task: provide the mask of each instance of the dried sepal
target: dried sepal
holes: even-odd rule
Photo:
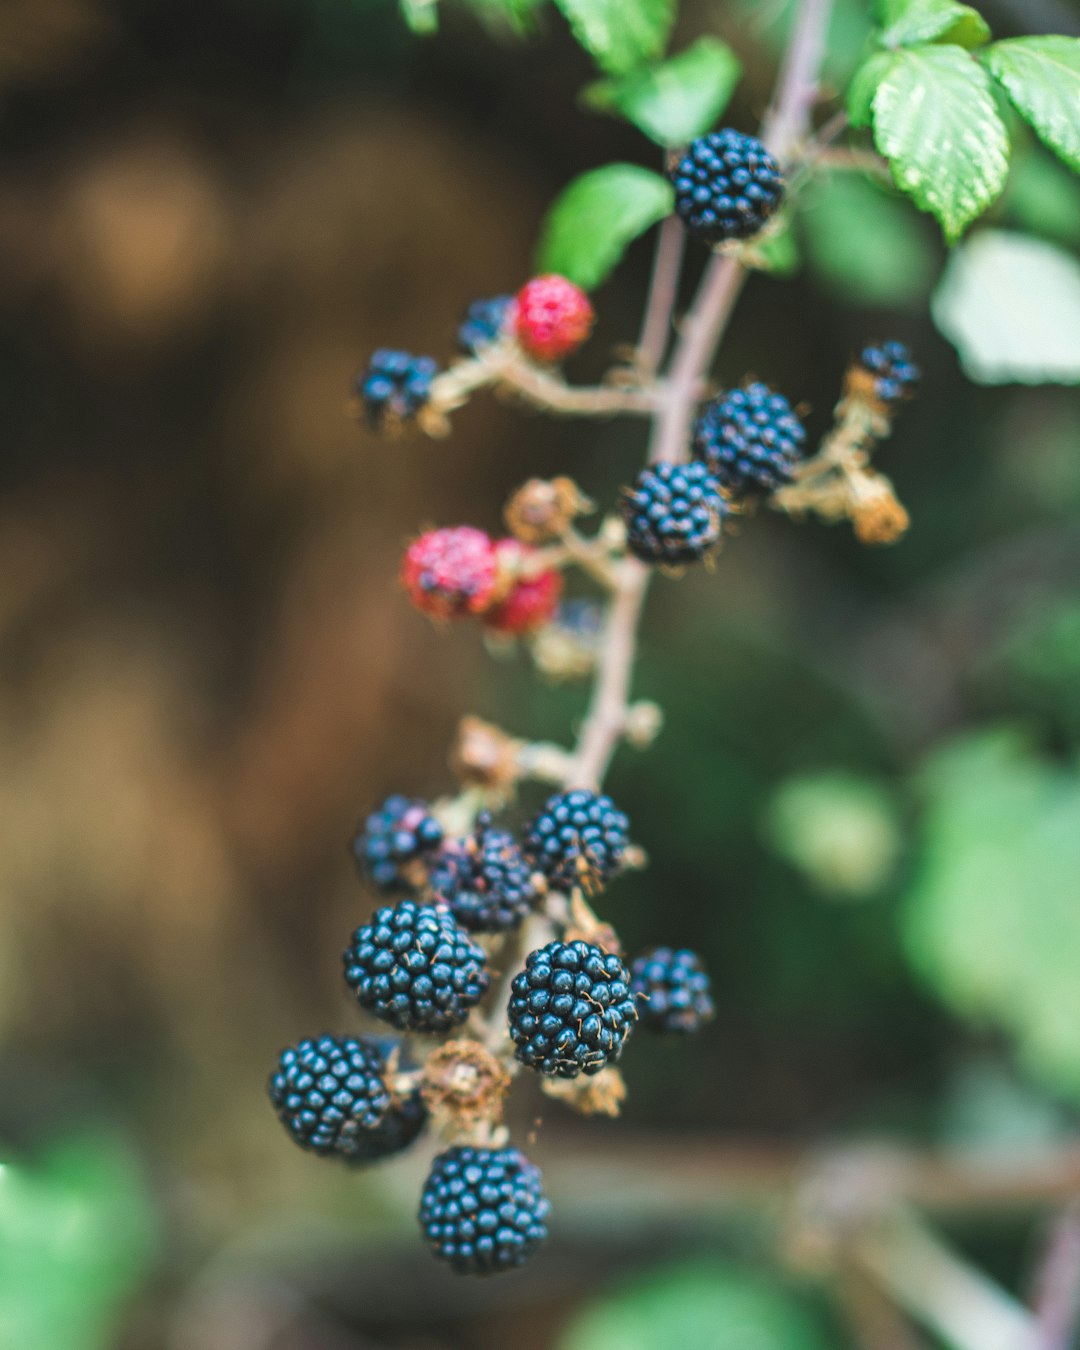
[[[506,525],[515,538],[526,545],[538,545],[559,540],[566,534],[575,519],[594,510],[594,505],[570,477],[558,477],[550,480],[536,478],[528,481],[516,490],[507,503],[504,512]]]
[[[593,1076],[568,1079],[541,1077],[541,1088],[546,1095],[561,1101],[571,1109],[585,1116],[601,1115],[611,1117],[619,1116],[627,1094],[625,1082],[618,1068],[610,1066]]]
[[[431,1053],[425,1062],[420,1090],[423,1100],[437,1129],[452,1138],[473,1133],[480,1127],[493,1125],[499,1121],[510,1084],[510,1075],[497,1058],[478,1041],[462,1038],[446,1042]]]

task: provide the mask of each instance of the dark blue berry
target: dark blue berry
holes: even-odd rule
[[[269,1096],[281,1120],[299,1146],[324,1156],[336,1156],[353,1163],[369,1162],[399,1152],[413,1142],[424,1126],[426,1113],[419,1093],[394,1097],[383,1078],[392,1042],[325,1035],[306,1039],[280,1053],[279,1067],[268,1083]]]
[[[620,1057],[623,1044],[637,1017],[636,1003],[630,988],[630,976],[619,957],[581,940],[568,943],[554,941],[528,955],[524,970],[514,978],[508,1010],[509,1026],[519,1061],[545,1075],[566,1078],[595,1074]]]
[[[431,868],[430,889],[435,897],[446,904],[455,918],[466,928],[473,931],[500,932],[514,928],[530,912],[539,896],[537,877],[512,835],[482,820],[474,835],[467,839],[450,843],[442,851]]]
[[[419,1219],[422,1230],[435,1255],[448,1262],[457,1273],[487,1275],[522,1266],[547,1238],[546,1219],[551,1207],[543,1192],[540,1170],[515,1148],[494,1149],[454,1146],[435,1158],[421,1196]]]
[[[693,951],[658,948],[639,956],[631,965],[631,989],[639,1003],[642,1025],[652,1031],[683,1034],[696,1031],[715,1014],[710,992],[710,980],[699,957]]]
[[[783,180],[778,164],[762,143],[753,137],[729,128],[695,139],[668,174],[675,189],[675,209],[690,231],[712,244],[755,236],[781,204],[784,194]]]
[[[484,954],[444,906],[420,904],[409,900],[379,909],[369,923],[357,929],[343,957],[346,980],[361,1007],[402,1030],[439,1032],[462,1023],[487,991],[490,981]]]
[[[702,462],[683,465],[662,463],[641,472],[632,488],[626,490],[622,507],[627,529],[627,548],[644,562],[655,564],[680,565],[700,560],[720,539],[723,515],[726,509],[716,480]]]
[[[514,298],[508,295],[478,300],[471,303],[458,330],[457,338],[460,349],[467,354],[476,355],[483,348],[496,341],[506,328]]]
[[[556,888],[567,889],[580,886],[589,891],[600,888],[621,865],[628,845],[629,821],[608,797],[585,789],[572,789],[552,796],[527,827],[524,840],[525,854]]]
[[[405,352],[380,349],[373,354],[366,369],[356,377],[356,388],[367,421],[374,430],[390,430],[416,417],[429,399],[432,382],[438,370],[438,363],[431,357],[417,357]]]
[[[804,455],[805,429],[785,397],[758,381],[721,395],[708,403],[693,427],[693,449],[695,457],[704,463],[723,489],[735,498],[769,493],[791,481],[795,469]]]
[[[431,814],[427,803],[396,795],[390,797],[368,817],[352,841],[352,851],[360,873],[369,877],[379,889],[390,893],[411,891],[419,888],[426,879],[426,865],[442,844],[444,835],[441,825]]]
[[[882,343],[868,345],[860,354],[855,365],[874,377],[873,392],[874,398],[891,409],[911,397],[921,377],[921,371],[913,361],[907,347],[898,341],[893,340]]]

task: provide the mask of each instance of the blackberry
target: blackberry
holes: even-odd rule
[[[639,1002],[642,1025],[649,1030],[664,1033],[690,1033],[698,1030],[715,1012],[710,992],[710,980],[699,957],[693,951],[658,948],[639,956],[631,965],[631,990]]]
[[[418,1217],[425,1236],[435,1255],[461,1274],[489,1275],[524,1265],[547,1236],[546,1220],[551,1206],[543,1192],[540,1170],[516,1149],[455,1146],[435,1157],[422,1193]]]
[[[473,836],[445,848],[432,866],[430,885],[434,895],[448,906],[455,919],[466,929],[483,932],[501,932],[514,928],[530,912],[539,894],[533,871],[512,835],[483,821]]]
[[[514,298],[508,295],[478,300],[470,304],[457,333],[458,345],[465,354],[476,355],[485,347],[498,340],[510,322]]]
[[[752,237],[757,234],[782,203],[784,192],[783,178],[777,162],[761,142],[753,137],[729,128],[702,136],[693,141],[668,174],[675,191],[675,210],[690,231],[711,244]]]
[[[859,368],[873,378],[872,394],[876,401],[892,409],[911,396],[921,377],[921,370],[912,360],[908,347],[897,341],[888,341],[883,343],[870,345],[863,349],[856,363]]]
[[[429,399],[432,382],[438,370],[438,364],[433,358],[414,356],[407,352],[379,349],[373,354],[365,371],[356,377],[356,388],[368,424],[375,430],[393,429],[416,417]]]
[[[361,1007],[402,1030],[440,1032],[463,1022],[486,992],[490,982],[484,954],[444,906],[420,904],[409,900],[377,910],[369,923],[357,929],[343,957],[346,980]]]
[[[524,844],[526,854],[553,886],[567,890],[578,884],[587,890],[599,889],[621,865],[628,845],[628,819],[609,798],[586,789],[573,789],[552,796],[526,829]]]
[[[528,955],[524,970],[514,978],[508,1010],[509,1025],[519,1061],[543,1074],[563,1078],[594,1074],[619,1059],[623,1043],[638,1015],[627,971],[620,958],[584,941],[564,942],[556,940]]]
[[[380,807],[370,815],[355,836],[351,846],[358,869],[369,877],[379,889],[388,892],[407,892],[417,888],[426,874],[425,863],[443,842],[443,828],[432,815],[426,802],[395,795],[386,799]]]
[[[424,1126],[427,1114],[418,1092],[403,1098],[394,1098],[382,1077],[394,1043],[324,1035],[305,1039],[281,1053],[278,1069],[269,1080],[268,1094],[281,1120],[298,1146],[324,1156],[337,1156],[353,1163],[365,1163],[399,1152],[412,1143]]]
[[[736,498],[752,494],[766,494],[789,482],[804,453],[805,429],[785,397],[758,381],[721,395],[707,404],[693,427],[693,455],[707,466],[722,488]]]
[[[696,462],[685,465],[662,463],[641,472],[632,488],[626,490],[622,507],[627,529],[627,548],[646,563],[678,565],[700,560],[719,541],[725,508],[717,482],[703,463]]]

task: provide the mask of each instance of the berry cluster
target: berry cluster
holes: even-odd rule
[[[686,465],[662,463],[641,473],[632,488],[624,493],[623,511],[627,532],[627,548],[645,563],[677,566],[698,561],[717,545],[720,539],[722,521],[727,508],[721,495],[718,481],[703,463],[693,462]]]
[[[903,402],[911,398],[921,378],[921,371],[913,361],[907,347],[899,341],[893,340],[866,346],[855,362],[849,380],[849,391],[854,383],[862,390],[869,376],[869,391],[872,401],[888,411],[893,411]]]
[[[368,424],[376,431],[396,430],[416,417],[428,402],[433,380],[438,370],[437,362],[431,357],[416,357],[406,352],[380,349],[373,354],[365,371],[356,378],[357,392]]]
[[[735,499],[770,493],[791,480],[804,454],[805,429],[786,398],[760,382],[752,382],[713,399],[703,409],[693,428],[693,453],[713,474],[721,487]]]
[[[753,137],[729,128],[695,139],[669,172],[675,192],[675,209],[690,231],[710,244],[746,239],[758,234],[783,201],[784,187],[779,166],[763,144]]]
[[[696,1031],[714,1016],[709,978],[698,956],[693,951],[658,948],[644,954],[636,959],[631,968],[631,990],[639,1002],[642,1024],[649,1030],[664,1033],[684,1034]]]

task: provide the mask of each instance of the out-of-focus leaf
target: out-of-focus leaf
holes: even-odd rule
[[[846,96],[846,108],[849,120],[854,128],[868,127],[871,123],[874,97],[883,78],[891,70],[894,59],[890,52],[878,52],[873,54],[858,67],[849,85]]]
[[[755,1273],[732,1265],[696,1263],[670,1271],[595,1303],[575,1320],[561,1338],[558,1350],[712,1350],[825,1350],[829,1343],[812,1314],[778,1283],[770,1282]]]
[[[712,128],[728,103],[741,74],[741,65],[731,48],[713,37],[703,37],[691,46],[665,62],[617,80],[602,81],[589,87],[584,94],[586,102],[595,108],[620,114],[663,147],[679,146]]]
[[[868,5],[862,0],[832,0],[823,68],[829,83],[836,87],[845,87],[863,56],[872,31]],[[778,3],[762,4],[762,0],[728,0],[728,8],[733,11],[733,17],[753,39],[759,38],[777,53],[785,48],[790,38],[794,17],[798,10],[797,0],[782,0]]]
[[[921,777],[926,809],[920,864],[903,915],[904,938],[913,962],[942,999],[973,1020],[1009,1031],[1027,1067],[1056,1089],[1080,1100],[1080,982],[1076,977],[1080,955],[1080,774],[1039,758],[1017,733],[997,731],[968,737],[934,754]]]
[[[672,212],[674,192],[667,180],[654,172],[629,164],[613,164],[583,174],[564,190],[552,207],[545,221],[538,257],[538,270],[560,273],[588,290],[600,284],[620,259],[630,241]]]
[[[1006,217],[1033,233],[1070,246],[1080,243],[1080,181],[1053,157],[1040,150],[1014,159],[1002,205]]]
[[[892,875],[901,849],[902,837],[895,802],[880,784],[839,772],[831,772],[790,779],[781,785],[770,804],[765,823],[766,834],[775,851],[799,869],[816,888],[827,895],[845,899],[864,898],[880,891]]]
[[[153,1254],[153,1222],[142,1180],[129,1155],[115,1140],[103,1135],[90,1135],[56,1145],[34,1163],[8,1158],[0,1159],[0,1346],[21,1350],[101,1350],[114,1343],[117,1306],[146,1276]]]
[[[897,187],[937,218],[948,241],[955,241],[969,224],[985,210],[1003,189],[1008,173],[1009,141],[985,70],[957,46],[928,45],[896,50],[872,98],[872,124],[876,146],[889,162]]]
[[[1015,232],[983,230],[954,254],[932,299],[932,313],[938,328],[957,348],[969,377],[981,383],[1080,383],[1080,262],[1053,245]]]
[[[756,248],[761,257],[765,270],[772,275],[782,277],[793,275],[799,270],[802,260],[797,237],[789,215],[785,217],[769,230],[761,240],[757,241]]]
[[[909,46],[929,42],[950,43],[970,48],[982,45],[990,40],[991,32],[986,22],[976,10],[955,0],[877,0],[875,15],[882,29],[879,40],[886,47]]]
[[[1050,149],[1060,156],[1074,171],[1080,172],[1080,39],[1057,35],[1020,38],[996,43],[983,54],[983,60],[997,81],[1004,87],[1017,110]]]
[[[412,31],[419,34],[428,35],[437,31],[438,27],[438,19],[437,0],[400,0],[401,9],[406,22]]]
[[[857,173],[833,173],[807,193],[799,219],[808,258],[819,276],[848,303],[897,307],[921,305],[928,293],[938,264],[936,253],[920,220],[899,198]]]
[[[666,46],[675,14],[675,0],[555,0],[556,5],[567,19],[577,40],[594,58],[599,66],[610,74],[621,75],[659,57]]]

